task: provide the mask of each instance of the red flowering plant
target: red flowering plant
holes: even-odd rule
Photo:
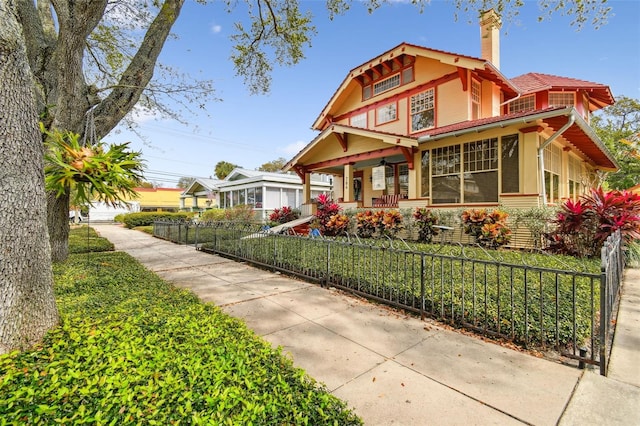
[[[438,229],[433,227],[438,224],[438,218],[434,215],[430,209],[424,208],[416,208],[413,214],[413,217],[417,225],[418,229],[418,241],[426,243],[429,243],[434,239],[432,238],[438,234]]]
[[[629,191],[621,191],[617,190],[605,192],[601,187],[592,190],[590,194],[582,196],[578,201],[568,200],[562,204],[552,223],[556,228],[551,232],[544,235],[548,242],[547,250],[556,253],[572,255],[578,257],[593,257],[598,256],[605,240],[618,229],[627,243],[640,237],[640,196]]]
[[[337,222],[332,222],[332,228],[328,228],[327,225],[333,216],[338,215],[342,209],[338,204],[334,202],[325,194],[321,194],[316,198],[317,204],[317,210],[315,214],[318,224],[320,230],[323,235],[329,235],[327,236],[337,235],[336,230],[332,229],[338,222],[342,223],[342,219]],[[348,224],[348,218],[347,220],[347,226]]]
[[[276,208],[269,216],[269,221],[273,224],[283,224],[294,220],[300,218],[300,212],[288,206],[285,206],[280,209]]]
[[[462,213],[461,218],[465,233],[473,236],[476,243],[484,247],[491,248],[497,248],[508,243],[511,237],[511,231],[506,222],[508,215],[507,213],[499,210],[495,210],[490,213],[485,209],[477,209],[473,210],[467,210]]]

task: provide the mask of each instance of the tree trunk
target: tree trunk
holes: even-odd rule
[[[47,192],[47,220],[49,236],[49,240],[51,249],[51,260],[54,262],[62,262],[68,257],[69,251],[68,247],[69,225],[69,212],[70,198],[68,193],[58,197],[54,191]]]
[[[15,13],[15,2],[11,0],[0,0],[0,82],[0,110],[3,116],[0,125],[0,227],[0,354],[16,349],[24,349],[40,341],[46,332],[58,322],[58,314],[54,297],[50,250],[46,219],[46,203],[44,183],[42,139],[37,125],[38,121],[34,96],[34,82],[28,65],[24,39]]]

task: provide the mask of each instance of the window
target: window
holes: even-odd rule
[[[460,149],[460,145],[439,148],[432,150],[432,200],[434,204],[449,203],[461,203],[460,190],[460,182],[461,178],[460,173],[461,166]]]
[[[390,164],[385,167],[385,175],[386,195],[392,195],[399,194],[404,195],[408,195],[408,177],[409,171],[408,166],[405,162],[401,164]]]
[[[373,84],[367,83],[362,89],[362,99],[366,100],[400,86],[414,81],[413,66],[408,66],[402,70],[394,61],[393,68],[394,75],[386,76],[383,80],[379,80]],[[382,73],[386,73],[386,68]]]
[[[400,86],[400,74],[396,74],[391,77],[384,80],[378,82],[373,85],[373,94],[374,96],[389,90],[396,87]]]
[[[502,182],[501,189],[503,193],[519,193],[519,139],[517,134],[506,136],[501,137],[502,162],[501,167]]]
[[[464,144],[464,172],[463,202],[498,202],[498,143],[497,138],[491,138]]]
[[[397,119],[397,103],[392,103],[381,107],[377,109],[376,114],[376,120],[378,125],[393,121]]]
[[[367,113],[366,112],[359,114],[355,115],[350,118],[350,125],[354,127],[365,128],[367,128]]]
[[[475,120],[481,118],[481,110],[480,106],[481,98],[481,86],[479,82],[472,80],[471,89],[471,97],[472,119]]]
[[[535,95],[528,95],[515,100],[508,104],[508,113],[517,113],[522,112],[531,111],[535,109]]]
[[[429,164],[429,152],[425,151],[422,158],[422,196],[427,196],[430,192],[433,204],[455,203],[498,202],[498,138],[492,138],[475,141],[463,144],[438,148],[431,150],[431,164]],[[431,171],[431,186],[428,185],[429,167]]]
[[[581,183],[582,167],[581,162],[577,157],[570,156],[568,164],[569,199],[577,200],[581,194]]]
[[[548,145],[544,151],[545,181],[546,203],[556,203],[560,200],[559,189],[559,183],[561,171],[561,150],[558,146]]]
[[[430,150],[426,150],[422,152],[421,171],[421,197],[430,197],[430,186],[429,182],[430,178]]]
[[[575,106],[575,96],[573,92],[549,92],[549,106],[553,106],[557,107],[562,106]]]
[[[434,119],[434,89],[430,89],[426,91],[413,96],[410,99],[411,127],[411,131],[413,132],[434,127],[435,122]]]

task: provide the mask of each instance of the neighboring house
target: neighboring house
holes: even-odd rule
[[[197,212],[209,208],[215,208],[219,207],[218,185],[224,181],[216,179],[197,178],[192,182],[190,186],[183,190],[180,196],[180,210],[185,211],[193,211]]]
[[[185,210],[198,211],[215,207],[224,208],[230,208],[241,205],[249,205],[253,207],[257,217],[265,220],[274,209],[289,206],[295,208],[300,208],[304,201],[302,192],[303,188],[301,179],[295,174],[265,172],[235,168],[224,180],[198,179],[180,195]],[[329,194],[332,190],[332,177],[313,174],[309,180],[310,197],[314,198],[323,193]],[[191,207],[186,207],[189,198],[191,198]]]
[[[137,197],[120,202],[117,207],[110,206],[103,202],[95,201],[89,207],[89,219],[93,221],[112,221],[119,214],[123,214],[137,212],[150,212],[157,211],[178,212],[180,205],[180,195],[183,189],[169,188],[148,188],[138,187],[133,189],[138,195]]]
[[[481,59],[404,43],[351,70],[311,126],[320,133],[283,168],[297,173],[304,183],[305,210],[312,211],[312,194],[309,179],[311,173],[334,174],[336,200],[344,207],[436,207],[487,206],[534,207],[568,198],[575,198],[595,181],[596,171],[613,171],[617,166],[613,158],[588,124],[592,112],[615,103],[608,86],[575,79],[532,73],[508,80],[499,70],[499,18],[490,10],[481,19]]]
[[[138,202],[140,206],[140,211],[144,212],[159,211],[175,212],[179,211],[180,205],[180,196],[183,190],[179,188],[133,188],[138,194],[138,198],[131,200]]]

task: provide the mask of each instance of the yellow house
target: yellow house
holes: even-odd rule
[[[323,108],[312,127],[320,133],[285,166],[284,170],[294,170],[304,182],[303,196],[311,211],[310,173],[334,174],[334,196],[343,208],[366,207],[438,207],[485,206],[533,207],[576,197],[593,184],[597,170],[610,171],[618,168],[613,158],[588,124],[592,112],[615,102],[608,86],[576,79],[533,73],[509,79],[499,71],[499,18],[492,10],[484,13],[480,24],[482,52],[479,58],[403,43],[352,69]]]
[[[140,204],[140,211],[162,211],[177,212],[180,208],[180,197],[183,189],[179,188],[133,188],[138,193],[139,197],[134,200]]]

